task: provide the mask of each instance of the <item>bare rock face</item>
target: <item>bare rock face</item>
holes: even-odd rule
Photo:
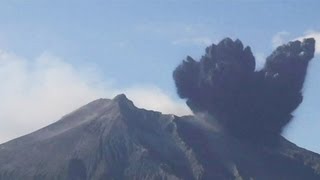
[[[315,40],[311,38],[301,41],[295,41],[279,47],[267,58],[266,63],[263,69],[259,71],[255,71],[255,59],[251,51],[250,47],[244,47],[240,40],[233,40],[226,38],[216,45],[214,44],[206,49],[205,54],[199,61],[197,61],[188,56],[175,70],[173,74],[178,93],[181,98],[187,99],[187,105],[196,113],[203,112],[208,113],[228,131],[232,135],[238,138],[255,144],[260,143],[274,145],[278,143],[283,127],[289,123],[292,118],[291,114],[299,105],[303,100],[301,92],[305,78],[309,61],[313,58],[315,49]]]
[[[260,180],[281,179],[299,180],[303,179],[314,180],[320,179],[320,156],[316,154],[298,147],[283,138],[279,139],[279,144],[276,148],[243,142],[197,116],[189,116],[179,117],[172,115],[166,115],[153,111],[149,111],[135,107],[133,103],[123,95],[119,95],[112,100],[106,99],[98,99],[65,116],[57,122],[35,132],[0,145],[0,180],[100,180],[111,179],[120,180],[129,179],[144,180],[161,179],[176,180],[180,179],[187,180],[203,180],[256,179]],[[206,118],[211,118],[209,114]]]

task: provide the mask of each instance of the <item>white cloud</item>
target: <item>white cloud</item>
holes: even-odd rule
[[[282,31],[277,33],[273,36],[272,41],[272,47],[275,48],[286,43],[289,39],[288,39],[290,35],[290,33],[286,31]]]
[[[264,66],[266,61],[266,57],[264,53],[255,53],[256,67],[256,71],[261,70]]]
[[[311,37],[315,39],[316,41],[316,47],[315,54],[320,54],[320,32],[316,31],[308,31],[302,36],[294,39],[299,40],[301,40],[305,38],[311,38]]]
[[[160,89],[158,87],[152,86],[137,87],[133,87],[122,91],[126,94],[127,94],[128,98],[132,100],[136,106],[141,107],[148,109],[155,110],[159,110],[159,111],[171,114],[182,115],[191,114],[190,110],[185,108],[187,107],[186,106],[173,101],[169,96]]]
[[[172,43],[174,45],[189,45],[204,46],[208,46],[212,44],[213,42],[213,40],[207,37],[194,37],[190,38],[186,38],[174,40]]]
[[[49,124],[57,120],[64,115],[85,104],[97,98],[111,98],[117,94],[124,92],[139,107],[156,110],[166,113],[174,113],[179,115],[190,114],[190,110],[181,102],[177,102],[164,93],[161,89],[155,87],[142,85],[132,88],[122,89],[122,90],[112,87],[112,83],[105,81],[99,73],[98,69],[94,67],[76,67],[59,58],[53,56],[47,53],[45,53],[33,60],[28,60],[11,53],[0,51],[0,82],[1,86],[0,91],[0,143],[33,131]]]

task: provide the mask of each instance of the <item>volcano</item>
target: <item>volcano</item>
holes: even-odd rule
[[[272,147],[247,143],[225,133],[223,129],[213,123],[209,123],[199,115],[193,116],[178,116],[137,108],[125,95],[121,94],[112,99],[98,99],[63,117],[55,123],[29,134],[0,145],[0,180],[102,180],[109,179],[120,180],[127,179],[144,180],[161,179],[176,180],[180,179],[191,180],[219,180],[240,179],[275,180],[282,179],[299,180],[303,179],[320,180],[320,155],[299,147],[282,137],[278,147]]]

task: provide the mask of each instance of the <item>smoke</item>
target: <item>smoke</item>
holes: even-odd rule
[[[313,58],[315,49],[315,41],[313,38],[305,39],[301,42],[295,41],[279,47],[267,58],[264,66],[260,71],[255,71],[255,59],[251,51],[250,47],[244,47],[240,40],[233,40],[226,38],[216,45],[214,44],[207,48],[204,55],[199,62],[188,56],[173,72],[173,76],[179,96],[187,100],[186,103],[194,113],[205,112],[213,116],[230,134],[241,139],[256,143],[262,142],[272,144],[276,143],[285,125],[289,123],[292,118],[291,114],[299,105],[303,100],[301,91],[306,74],[309,61]]]
[[[163,113],[174,113],[178,115],[185,115],[191,113],[189,109],[182,103],[173,98],[164,90],[152,84],[138,84],[121,88],[115,87],[113,78],[103,76],[102,71],[97,65],[79,64],[75,65],[70,63],[65,59],[46,52],[34,58],[27,58],[15,53],[6,51],[0,49],[0,82],[1,86],[0,91],[0,143],[34,131],[58,120],[64,115],[98,98],[113,98],[116,94],[124,93],[134,102],[137,107],[159,111]]]

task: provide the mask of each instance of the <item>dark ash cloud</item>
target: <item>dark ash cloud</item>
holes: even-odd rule
[[[303,99],[301,91],[305,78],[309,61],[313,58],[315,49],[315,41],[313,38],[305,39],[301,42],[295,41],[279,47],[267,58],[266,63],[263,69],[259,71],[255,71],[255,59],[251,51],[250,47],[244,47],[240,40],[233,40],[226,38],[216,45],[214,44],[207,48],[204,55],[199,62],[188,56],[174,71],[173,75],[179,96],[187,100],[187,104],[194,113],[202,112],[206,112],[210,114],[231,134],[236,137],[256,143],[261,142],[275,144],[283,128],[293,119],[291,114],[299,105]]]

